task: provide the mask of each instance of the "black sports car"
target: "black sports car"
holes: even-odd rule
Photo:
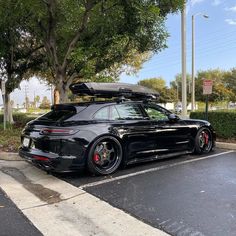
[[[71,86],[71,90],[77,94],[87,94],[99,97],[116,97],[116,101],[95,101],[83,103],[54,105],[50,112],[28,123],[22,132],[21,141],[22,144],[19,151],[20,156],[31,161],[45,170],[58,172],[73,171],[84,168],[95,174],[105,175],[115,172],[120,165],[126,165],[139,162],[143,162],[195,152],[199,154],[210,152],[215,144],[215,133],[209,122],[201,120],[181,119],[177,116],[164,108],[158,105],[150,99],[159,95],[153,91],[140,86],[121,84],[102,84],[88,83],[86,84],[76,84]]]

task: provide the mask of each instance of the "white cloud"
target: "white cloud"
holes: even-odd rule
[[[191,6],[195,6],[194,5],[202,2],[206,0],[191,0]]]
[[[227,19],[224,21],[230,25],[236,25],[236,20],[231,19]]]
[[[222,2],[222,0],[213,0],[212,4],[213,6],[217,6],[221,4]]]
[[[236,12],[236,5],[234,6],[227,9],[227,10]]]

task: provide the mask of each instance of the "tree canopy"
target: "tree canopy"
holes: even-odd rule
[[[139,81],[138,84],[157,91],[160,93],[160,98],[159,102],[163,103],[170,102],[174,101],[176,97],[176,93],[174,89],[170,88],[167,87],[166,84],[165,80],[161,78],[151,78],[149,79],[144,79]]]
[[[175,0],[171,1],[163,0],[158,1],[148,0],[131,1],[125,0],[65,0],[61,1],[57,0],[22,0],[21,5],[28,11],[27,31],[43,44],[45,48],[46,57],[54,79],[55,85],[60,92],[61,98],[61,103],[65,98],[65,93],[71,83],[76,79],[93,77],[102,72],[119,64],[125,63],[126,59],[130,57],[130,53],[134,52],[141,53],[149,51],[157,52],[166,47],[166,39],[168,35],[164,26],[165,18],[168,13],[176,12],[183,6],[184,0]]]

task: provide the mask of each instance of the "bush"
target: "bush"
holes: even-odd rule
[[[20,113],[17,113],[13,114],[14,125],[18,127],[22,127],[25,126],[26,123],[36,118],[38,116],[33,116],[30,114]],[[0,114],[0,123],[3,123],[3,114]]]
[[[231,138],[236,138],[236,112],[234,111],[210,111],[208,114],[208,119],[209,121],[212,125],[216,132],[217,136],[217,137],[222,138],[230,139]],[[190,118],[195,119],[200,119],[204,120],[205,118],[205,112],[191,112],[190,114]]]

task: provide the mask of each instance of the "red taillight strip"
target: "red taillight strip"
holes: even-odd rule
[[[33,155],[33,158],[37,159],[35,160],[43,161],[47,161],[50,159],[48,158],[43,156]]]
[[[40,133],[43,134],[64,134],[62,135],[70,134],[74,133],[74,130],[70,129],[54,129],[44,128],[42,129],[41,129]]]

